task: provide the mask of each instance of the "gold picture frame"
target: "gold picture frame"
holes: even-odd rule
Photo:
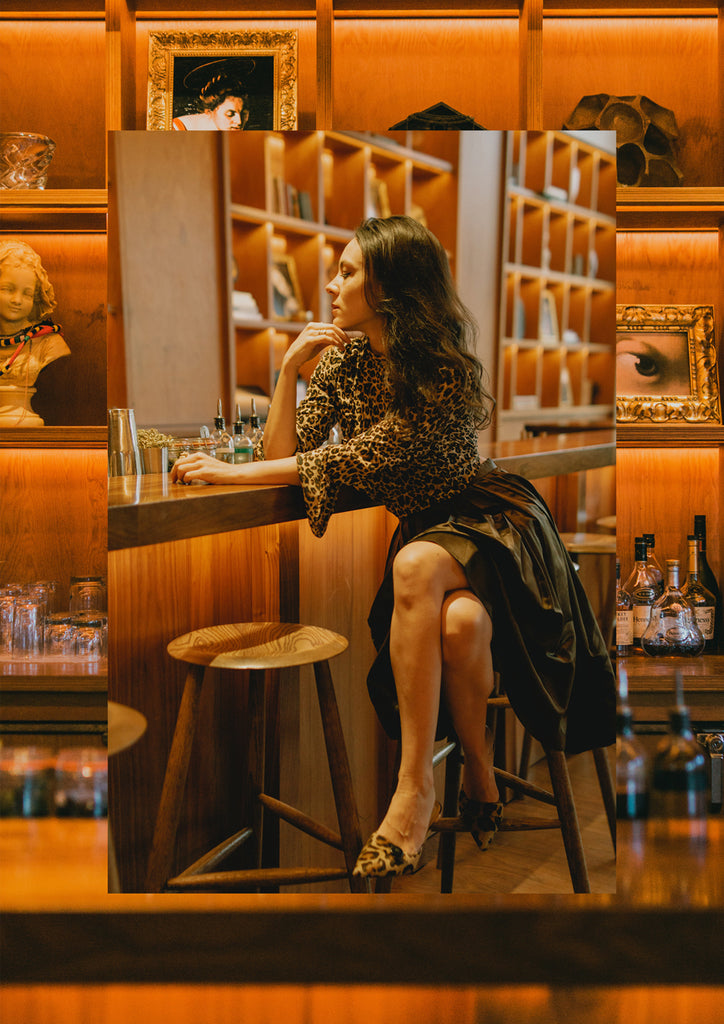
[[[620,424],[639,423],[679,425],[686,424],[722,424],[713,310],[711,305],[618,305],[616,336],[616,419]]]
[[[194,130],[207,125],[200,120],[203,110],[200,95],[205,75],[221,70],[241,83],[245,96],[242,128],[246,130],[291,130],[297,128],[297,58],[298,34],[296,30],[245,30],[212,32],[156,31],[150,32],[147,119],[147,130],[171,130],[193,125]],[[215,130],[219,125],[208,116],[208,129]]]

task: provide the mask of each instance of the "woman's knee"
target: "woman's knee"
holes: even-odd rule
[[[393,575],[395,602],[410,602],[422,596],[438,597],[441,601],[445,591],[442,580],[440,555],[448,554],[436,545],[412,542],[401,549],[397,554],[393,563]]]
[[[447,594],[442,609],[442,635],[443,661],[449,665],[464,664],[471,659],[477,659],[490,644],[492,637],[492,623],[489,615],[483,604],[470,590],[462,589]]]

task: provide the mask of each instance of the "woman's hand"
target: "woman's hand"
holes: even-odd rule
[[[306,362],[325,348],[334,346],[340,349],[344,348],[349,341],[349,337],[342,329],[331,323],[312,323],[307,324],[287,350],[284,357],[284,363],[292,366],[297,370]]]
[[[226,463],[201,452],[196,452],[180,456],[174,464],[171,471],[171,481],[187,484],[195,482],[202,482],[214,484],[236,484],[243,483],[243,468],[245,464],[232,464]]]

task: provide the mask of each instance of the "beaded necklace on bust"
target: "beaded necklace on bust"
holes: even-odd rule
[[[8,372],[12,365],[27,343],[31,342],[35,338],[55,333],[62,334],[62,327],[48,318],[28,328],[22,330],[10,336],[0,336],[0,348],[8,348],[17,345],[17,349],[9,359],[0,368],[0,378]]]

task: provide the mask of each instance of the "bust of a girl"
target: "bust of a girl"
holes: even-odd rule
[[[27,244],[16,239],[1,239],[0,244],[0,427],[23,426],[43,426],[45,421],[31,409],[30,401],[36,390],[34,385],[40,371],[51,362],[70,353],[59,326],[49,317],[56,304],[54,291],[37,253]]]

